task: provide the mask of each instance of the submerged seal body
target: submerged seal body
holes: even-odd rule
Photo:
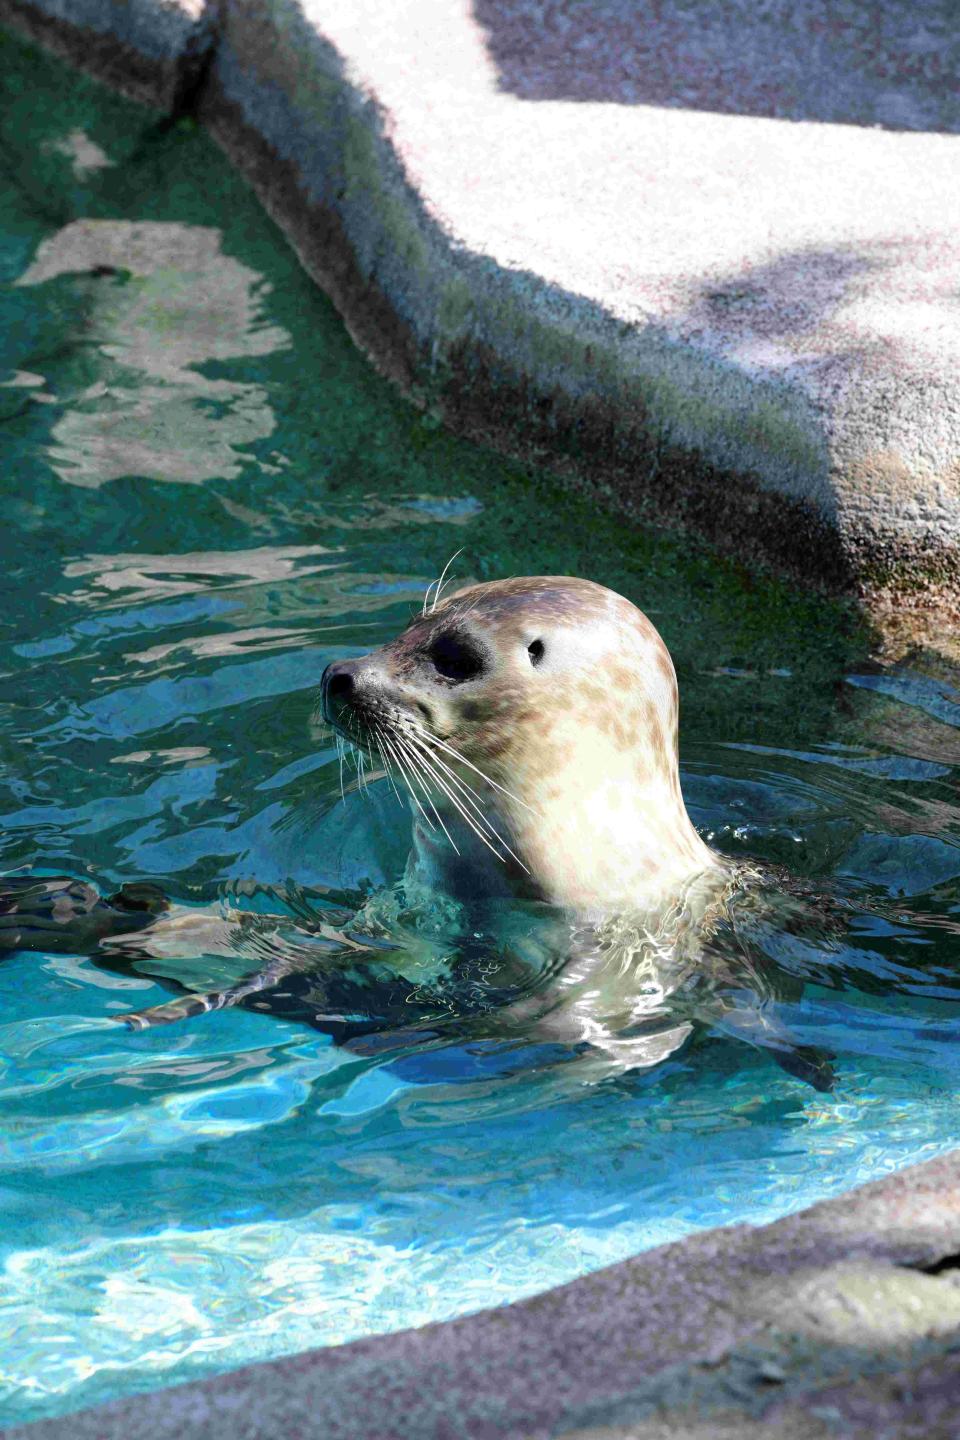
[[[680,789],[678,765],[678,695],[675,671],[666,646],[648,618],[627,599],[597,584],[576,578],[546,576],[499,581],[465,587],[412,622],[397,639],[359,659],[335,662],[325,670],[322,683],[323,714],[347,739],[381,755],[386,770],[407,785],[415,809],[414,865],[421,876],[451,893],[475,898],[505,890],[580,913],[605,914],[658,902],[704,870],[724,870],[723,862],[701,841],[688,816]]]

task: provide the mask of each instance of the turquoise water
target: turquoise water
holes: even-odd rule
[[[834,1053],[837,1085],[821,1094],[748,1045],[708,1030],[656,1068],[597,1080],[569,1065],[562,1046],[457,1042],[398,1055],[355,1054],[300,1018],[234,1009],[134,1035],[109,1017],[171,998],[170,986],[68,955],[14,954],[0,960],[0,1395],[6,1424],[264,1357],[435,1320],[527,1295],[706,1225],[765,1220],[954,1146],[960,1024],[960,680],[928,658],[881,668],[844,614],[651,532],[632,532],[541,478],[448,438],[374,376],[250,199],[188,125],[168,131],[12,41],[4,43],[1,318],[6,341],[0,392],[5,467],[0,672],[0,864],[91,879],[103,888],[147,876],[184,904],[358,904],[399,877],[409,821],[384,783],[360,789],[312,718],[323,665],[391,638],[454,550],[461,579],[537,571],[585,573],[630,595],[657,620],[675,655],[681,680],[683,784],[695,822],[721,849],[774,862],[833,899],[840,923],[769,930],[761,944],[786,981],[777,1010],[799,1038]]]

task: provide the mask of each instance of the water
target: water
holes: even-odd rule
[[[960,1023],[957,929],[960,924],[960,682],[927,658],[884,669],[867,661],[862,634],[837,611],[652,533],[632,532],[541,478],[450,439],[377,380],[251,200],[189,125],[169,131],[13,41],[3,44],[2,429],[5,467],[0,624],[0,864],[92,879],[103,888],[149,876],[181,903],[203,905],[227,893],[266,908],[278,889],[353,904],[395,882],[405,859],[407,819],[381,783],[364,798],[350,775],[342,803],[336,747],[312,725],[316,681],[328,659],[358,653],[393,636],[454,550],[460,578],[541,572],[586,574],[627,593],[652,614],[676,656],[683,699],[683,783],[695,822],[725,851],[778,863],[844,908],[842,925],[772,929],[763,945],[794,986],[777,1008],[799,1037],[836,1055],[837,1086],[821,1094],[737,1039],[707,1032],[657,1067],[591,1082],[558,1046],[459,1043],[387,1057],[353,1054],[300,1020],[236,1009],[136,1035],[111,1024],[111,1015],[170,999],[168,987],[67,955],[16,954],[0,960],[0,1391],[7,1424],[312,1345],[332,1344],[516,1299],[706,1225],[768,1219],[954,1145]]]

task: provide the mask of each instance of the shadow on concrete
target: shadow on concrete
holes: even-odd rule
[[[690,307],[688,318],[705,319],[727,333],[747,332],[755,337],[786,339],[806,335],[831,318],[853,293],[871,283],[867,278],[879,269],[887,268],[897,257],[896,253],[883,253],[882,247],[848,247],[836,246],[807,247],[783,253],[764,265],[745,267],[727,278],[706,283]]]
[[[952,0],[859,0],[841,6],[829,0],[684,0],[473,0],[474,15],[483,29],[504,90],[524,99],[586,101],[692,109],[732,114],[874,126],[895,130],[960,132],[960,27]]]

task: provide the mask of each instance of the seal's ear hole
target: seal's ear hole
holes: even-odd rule
[[[528,645],[527,649],[531,664],[535,666],[539,665],[544,656],[545,650],[545,645],[541,638],[532,642]]]
[[[437,672],[445,679],[458,683],[475,678],[485,669],[485,657],[478,649],[463,638],[455,634],[447,633],[438,636],[431,645],[428,654]]]

